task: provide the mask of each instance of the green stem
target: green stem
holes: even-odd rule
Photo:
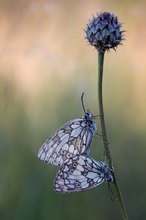
[[[102,136],[105,150],[105,155],[107,160],[108,166],[112,168],[112,159],[110,153],[110,151],[108,145],[109,145],[106,132],[105,122],[104,117],[103,100],[102,90],[103,74],[104,57],[104,53],[102,52],[98,52],[98,94],[99,106],[100,120],[102,132]],[[123,220],[128,220],[128,218],[124,204],[124,203],[122,199],[119,187],[116,179],[115,172],[113,174],[114,182],[113,182],[116,195],[116,200],[118,201],[121,211],[122,217],[123,215]]]

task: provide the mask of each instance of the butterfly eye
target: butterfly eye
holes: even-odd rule
[[[80,182],[76,181],[76,186],[78,189],[81,185]]]
[[[60,151],[61,155],[65,155],[66,151],[62,149]]]
[[[76,168],[77,164],[75,161],[72,166],[75,168]]]
[[[67,153],[66,156],[68,159],[71,158],[72,154],[71,153]]]
[[[74,169],[70,169],[70,170],[71,175],[74,171]]]
[[[94,183],[93,179],[88,179],[87,182],[91,185],[95,184]]]

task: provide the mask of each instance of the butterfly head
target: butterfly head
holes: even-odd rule
[[[82,118],[88,123],[90,124],[94,124],[95,123],[95,119],[94,121],[95,117],[94,115],[93,117],[93,115],[90,111],[86,111]]]
[[[113,182],[113,175],[112,174],[113,170],[109,168],[109,167],[106,163],[102,163],[102,167],[105,178],[108,182]]]
[[[93,114],[89,111],[86,111],[83,117],[84,119],[89,120],[94,118]]]

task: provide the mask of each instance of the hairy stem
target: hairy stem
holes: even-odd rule
[[[98,94],[99,106],[100,120],[102,132],[102,136],[105,150],[105,154],[107,162],[110,168],[112,168],[112,159],[110,153],[108,140],[107,138],[106,129],[104,117],[103,99],[102,91],[103,73],[104,57],[104,53],[102,52],[98,52]],[[119,187],[116,179],[115,172],[113,172],[114,181],[113,183],[116,196],[116,200],[118,201],[120,207],[123,220],[128,220],[128,218],[124,204],[124,203],[122,199]]]

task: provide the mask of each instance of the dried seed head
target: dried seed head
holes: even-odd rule
[[[98,14],[90,20],[85,31],[86,33],[86,37],[90,44],[95,47],[98,51],[100,51],[104,53],[106,50],[115,49],[120,44],[123,39],[123,31],[120,30],[122,25],[122,24],[118,22],[118,20],[117,16],[108,12],[104,12],[99,14]]]

